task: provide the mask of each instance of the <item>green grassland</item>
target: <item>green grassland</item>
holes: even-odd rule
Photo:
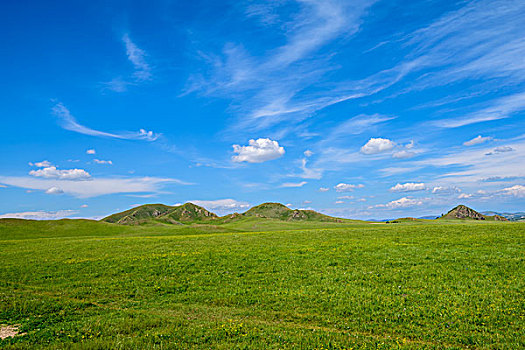
[[[463,220],[403,221],[394,224],[355,222],[282,221],[255,217],[245,217],[230,222],[175,225],[156,223],[130,226],[84,220],[35,221],[0,220],[0,324],[18,325],[25,335],[0,341],[1,349],[182,349],[189,348],[222,349],[517,349],[525,347],[525,223],[493,222],[468,222]]]

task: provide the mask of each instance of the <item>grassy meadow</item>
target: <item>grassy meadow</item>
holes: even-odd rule
[[[517,349],[525,347],[525,223],[412,222],[395,224],[290,222],[266,221],[250,219],[223,225],[160,225],[122,226],[93,221],[67,220],[41,222],[0,219],[0,325],[18,325],[25,335],[0,340],[1,349],[183,349],[188,348],[221,349]]]

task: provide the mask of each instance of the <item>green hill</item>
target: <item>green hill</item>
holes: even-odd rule
[[[459,205],[452,209],[446,214],[437,219],[447,219],[478,220],[501,221],[509,221],[501,215],[487,216],[482,214],[464,205]]]
[[[147,204],[127,210],[126,211],[114,214],[113,214],[101,220],[110,223],[127,224],[135,224],[159,217],[167,213],[176,207],[173,207],[161,204]]]
[[[180,206],[175,207],[167,213],[157,219],[167,223],[186,222],[190,222],[205,221],[217,218],[218,216],[202,207],[199,206],[192,203],[187,203]]]
[[[114,214],[102,219],[105,222],[129,225],[134,225],[153,222],[167,223],[172,224],[177,224],[181,222],[192,222],[203,221],[217,218],[217,215],[203,208],[192,203],[188,203],[178,206],[169,206],[161,204],[150,204],[139,206],[123,212]]]
[[[188,203],[178,206],[169,206],[161,204],[149,204],[130,209],[123,212],[114,214],[102,219],[104,222],[128,225],[151,224],[180,224],[201,223],[205,222],[214,225],[220,225],[242,221],[256,219],[264,221],[268,219],[283,221],[312,221],[340,223],[354,221],[331,217],[312,210],[307,210],[291,209],[279,203],[264,203],[250,209],[246,212],[241,214],[235,213],[220,217],[204,208],[192,203]]]
[[[336,218],[325,215],[312,210],[291,209],[279,203],[264,203],[248,210],[244,215],[250,217],[255,217],[277,219],[287,221],[320,221],[343,222],[343,219]]]

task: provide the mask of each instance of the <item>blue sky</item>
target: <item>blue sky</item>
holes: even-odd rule
[[[440,214],[460,203],[482,210],[523,211],[525,198],[525,1],[278,1],[199,1],[117,2],[5,2],[0,16],[1,64],[1,115],[0,216],[40,218],[79,217],[97,218],[144,203],[174,204],[192,201],[218,213],[241,211],[265,201],[281,202],[295,208],[312,208],[327,214],[353,218],[385,218]]]

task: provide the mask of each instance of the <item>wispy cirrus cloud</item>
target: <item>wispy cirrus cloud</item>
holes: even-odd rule
[[[86,198],[112,194],[135,193],[156,193],[160,191],[161,187],[167,184],[172,183],[183,185],[188,185],[192,184],[176,179],[170,178],[148,177],[132,177],[110,178],[94,178],[84,181],[73,181],[65,179],[55,178],[17,177],[11,176],[0,176],[0,183],[3,184],[33,190],[51,191],[48,194],[54,194],[65,193],[80,198]]]
[[[0,218],[15,218],[19,219],[40,220],[52,220],[65,218],[73,215],[79,212],[75,210],[60,210],[58,211],[34,211],[18,212],[1,214]]]
[[[52,109],[53,114],[59,118],[60,124],[64,129],[82,134],[99,137],[134,140],[155,141],[161,135],[156,133],[142,129],[136,132],[127,131],[118,133],[111,133],[93,129],[80,124],[65,105],[61,103],[57,103]],[[94,154],[94,150],[88,150],[89,154]]]
[[[492,137],[486,136],[488,137],[483,137],[480,135],[478,135],[478,136],[470,140],[463,143],[463,145],[468,146],[472,146],[484,143],[489,141],[493,139]]]
[[[126,53],[129,60],[133,65],[135,69],[134,76],[139,80],[147,80],[151,79],[151,68],[149,64],[145,60],[146,55],[145,51],[140,48],[130,39],[129,34],[125,33],[122,39],[125,45],[126,49]]]
[[[525,109],[525,92],[519,92],[521,93],[512,94],[495,100],[491,102],[491,106],[477,110],[466,115],[455,118],[444,119],[433,121],[432,125],[444,128],[454,128],[476,123],[497,120],[503,119],[511,117],[514,113],[519,112]],[[469,141],[474,143],[474,140]]]
[[[301,181],[303,182],[292,183],[294,182],[283,183],[280,187],[285,188],[296,188],[304,186],[304,185],[308,183],[305,181]]]
[[[104,83],[106,88],[115,92],[127,92],[128,86],[137,85],[141,83],[152,79],[152,67],[146,60],[147,54],[144,50],[137,46],[135,42],[132,41],[128,33],[127,33],[122,36],[122,43],[124,44],[126,51],[126,56],[133,66],[134,70],[132,76],[127,78],[120,76],[116,77],[109,81]]]
[[[279,6],[274,3],[268,4],[250,5],[247,11],[248,17],[266,18],[263,24],[278,27],[285,40],[285,44],[266,50],[265,54],[258,57],[250,54],[242,44],[227,43],[220,54],[212,54],[202,55],[212,68],[212,73],[205,76],[192,76],[189,91],[197,90],[205,93],[233,98],[236,111],[242,114],[235,127],[239,129],[260,130],[291,119],[298,121],[306,118],[314,112],[325,107],[344,100],[361,96],[361,93],[348,92],[334,96],[329,90],[303,96],[304,88],[318,82],[324,74],[331,70],[326,63],[331,59],[331,52],[321,52],[325,46],[343,35],[347,37],[357,32],[361,23],[361,18],[375,1],[360,0],[351,2],[327,1],[296,1],[299,11],[283,24],[280,20]]]

